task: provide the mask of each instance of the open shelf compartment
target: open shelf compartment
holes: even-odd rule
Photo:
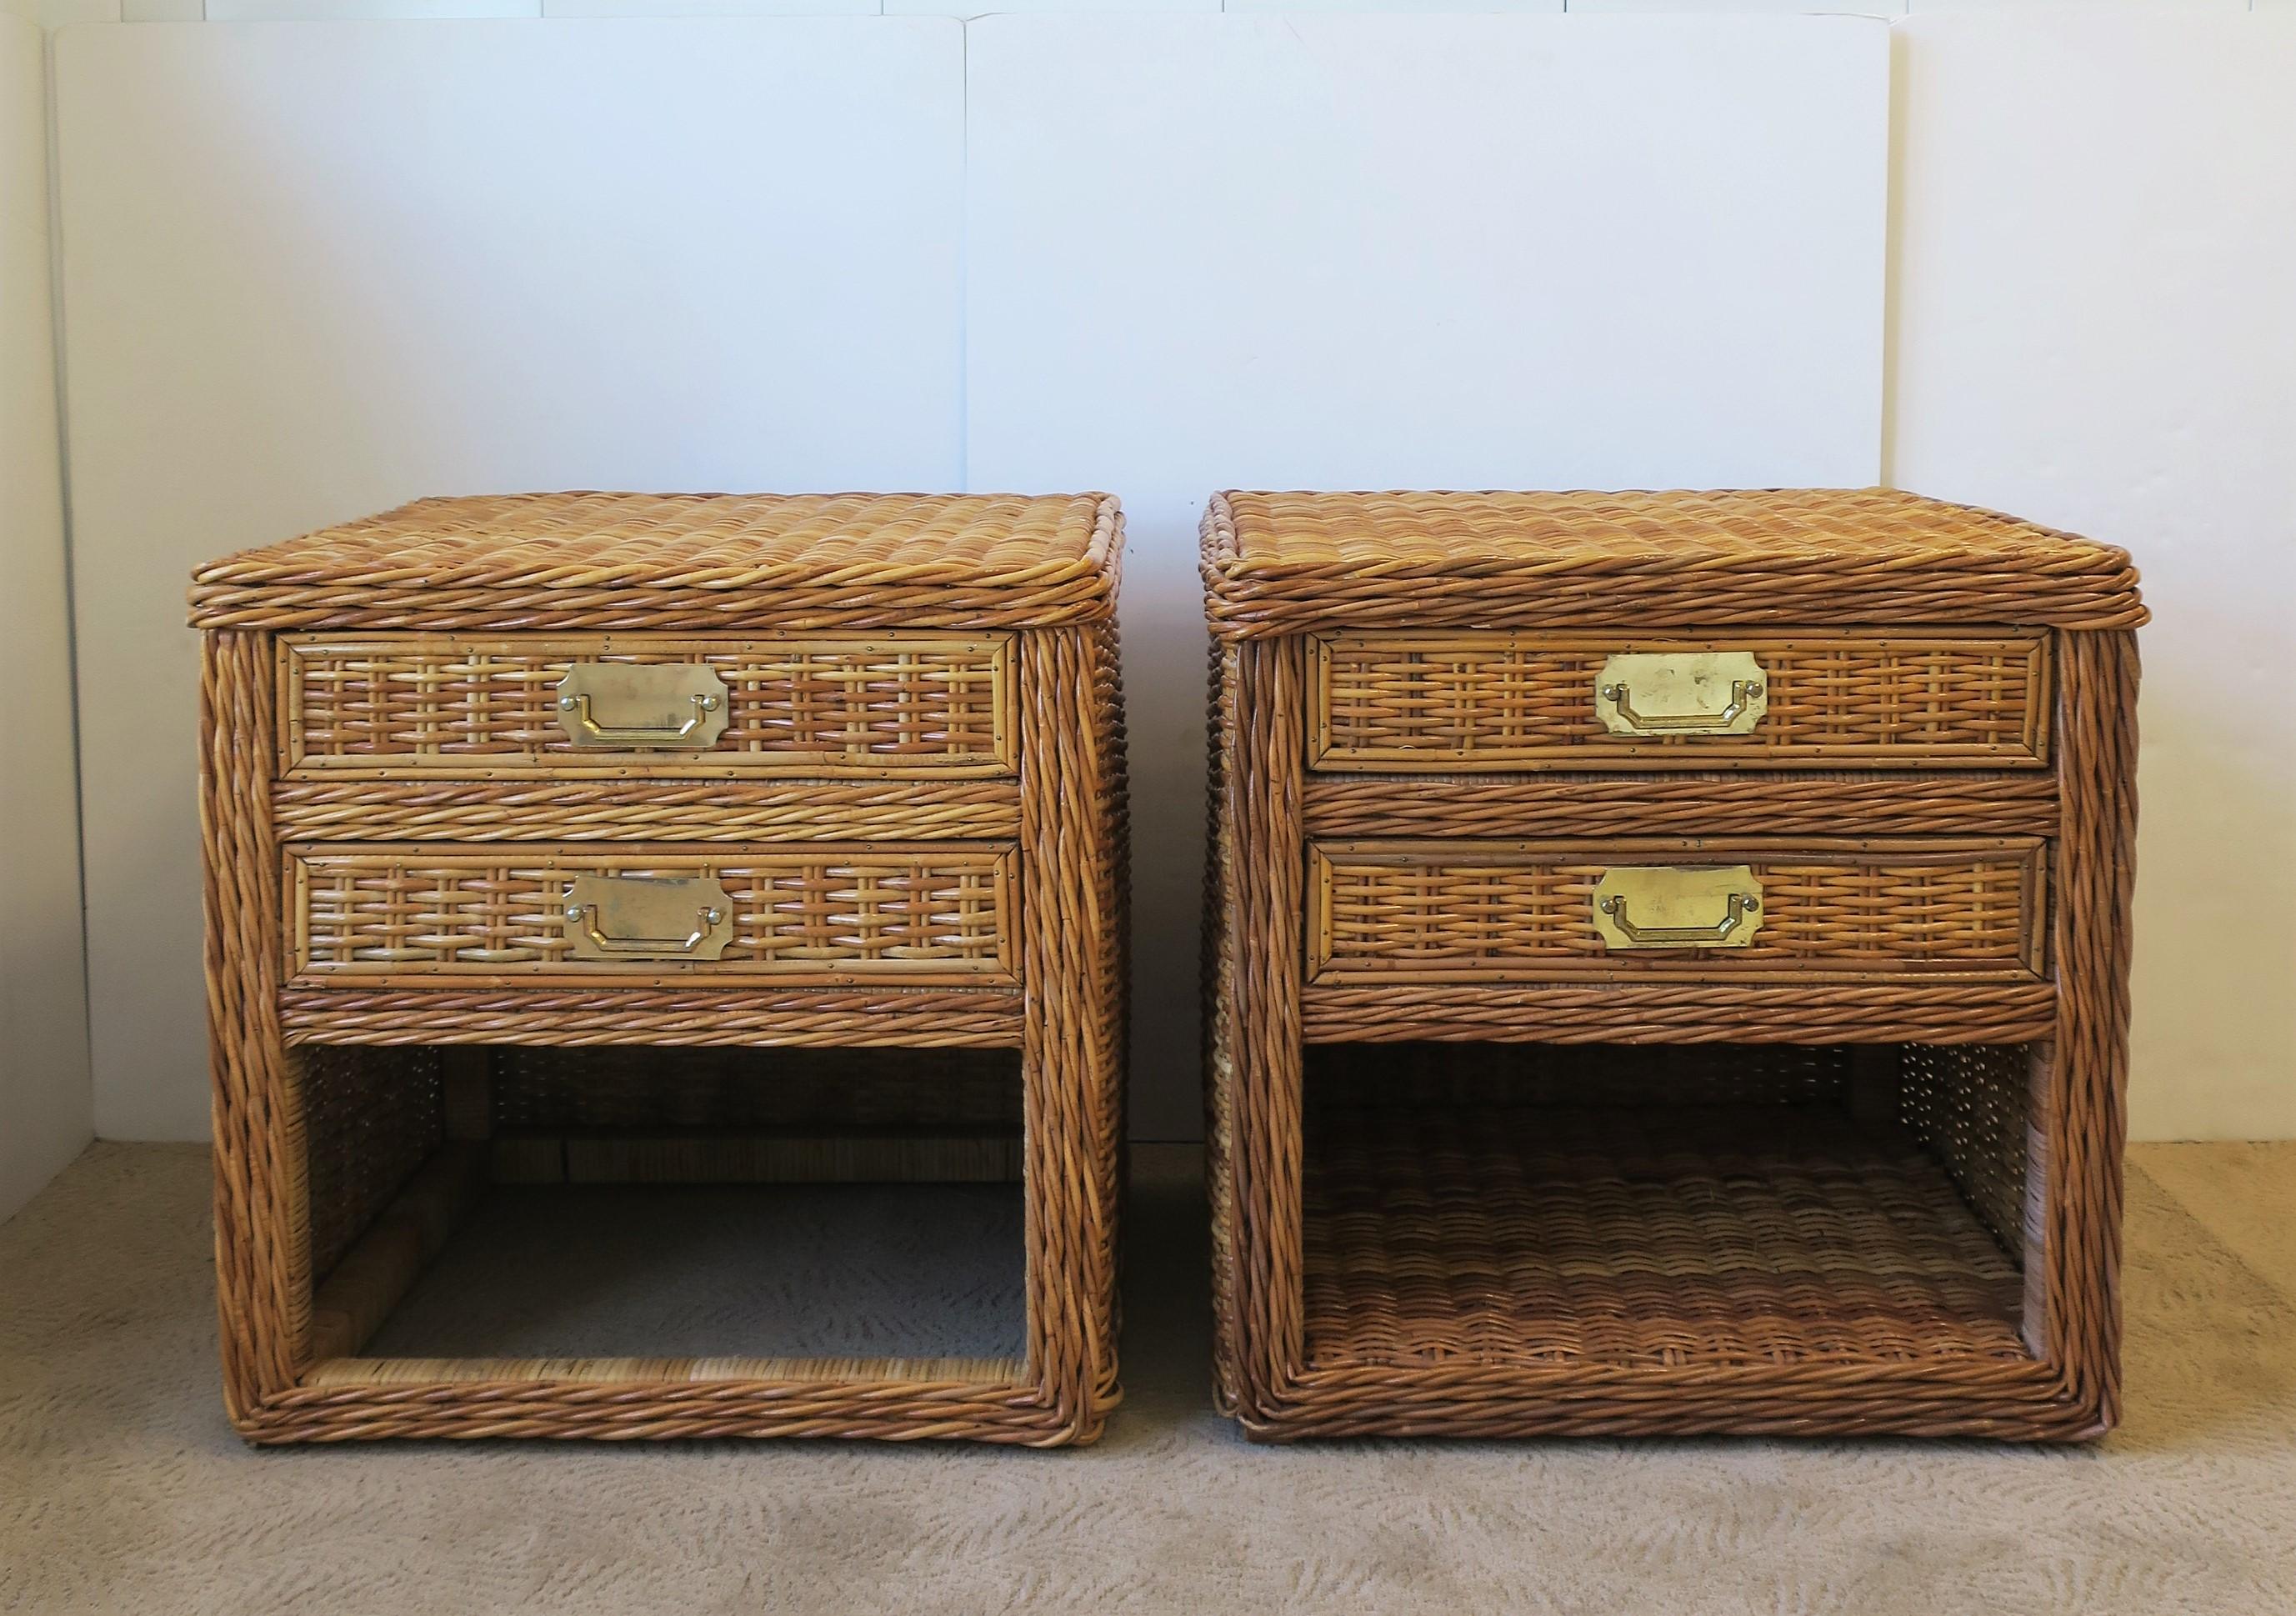
[[[1433,1044],[1311,1046],[1305,1073],[1304,1341],[1307,1369],[1372,1365],[1692,1371],[1765,1366],[2032,1361],[2023,1247],[2030,1052],[2026,1046],[1576,1046]]]
[[[308,1387],[480,1381],[790,1381],[1011,1383],[1022,1378],[1028,1338],[1019,1054],[1009,1050],[306,1046],[300,1058],[311,1329]]]

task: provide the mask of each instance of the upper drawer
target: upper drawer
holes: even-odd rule
[[[684,983],[715,978],[772,979],[775,986],[1013,986],[1017,981],[1017,854],[1009,845],[947,843],[931,845],[823,845],[795,849],[662,845],[607,849],[544,846],[296,845],[284,850],[286,971],[301,983],[367,987]]]
[[[491,636],[281,635],[279,654],[281,770],[287,778],[665,776],[986,777],[1013,774],[1016,760],[1012,634],[873,633],[866,636],[792,634],[735,637],[641,634]]]
[[[1471,771],[1676,767],[2039,767],[2048,757],[2048,642],[2046,631],[2003,629],[1950,635],[1816,631],[1682,637],[1556,633],[1424,632],[1333,635],[1312,639],[1308,767],[1327,771]]]

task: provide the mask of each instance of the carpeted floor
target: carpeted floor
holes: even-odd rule
[[[216,1393],[205,1153],[192,1147],[98,1145],[0,1232],[0,1612],[422,1616],[426,1612],[1042,1611],[1318,1612],[1849,1612],[1855,1616],[2296,1612],[2296,1146],[2139,1146],[2129,1176],[2127,1423],[2095,1449],[1748,1441],[1248,1447],[1209,1409],[1201,1195],[1186,1175],[1143,1153],[1131,1217],[1126,1403],[1098,1448],[1062,1454],[834,1445],[402,1446],[251,1453],[228,1432]]]

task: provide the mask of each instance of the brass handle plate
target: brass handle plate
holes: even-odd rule
[[[1595,680],[1595,706],[1597,718],[1610,734],[1634,736],[1699,736],[1746,734],[1759,726],[1767,711],[1769,681],[1754,655],[1747,651],[1614,654],[1605,660]]]
[[[556,710],[560,726],[574,746],[586,749],[644,750],[649,749],[707,750],[723,734],[727,722],[728,690],[715,669],[701,664],[576,662],[557,685]]]
[[[733,935],[730,902],[717,879],[660,879],[585,874],[572,879],[562,909],[573,958],[718,961]]]
[[[1593,890],[1593,923],[1607,950],[1693,947],[1733,948],[1749,946],[1763,924],[1762,884],[1750,865],[1718,867],[1616,867],[1606,870]]]

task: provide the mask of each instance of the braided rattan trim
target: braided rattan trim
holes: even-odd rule
[[[2046,892],[2042,844],[2036,839],[1858,841],[1811,837],[1784,844],[1769,837],[1727,841],[1653,839],[1562,843],[1316,842],[1308,849],[1307,971],[1309,982],[1533,980],[1562,973],[1643,977],[1824,979],[1915,972],[2021,977],[2038,973]],[[1595,889],[1608,871],[1623,865],[1742,865],[1753,871],[1765,919],[1751,943],[1726,948],[1613,952],[1595,926]]]
[[[277,998],[285,1038],[296,1044],[406,1044],[466,1043],[562,1046],[652,1046],[1010,1047],[1021,1042],[1022,997],[1018,991],[845,993],[828,991],[587,989],[564,992],[522,989],[476,992],[446,989],[367,991],[349,988],[284,990]]]
[[[318,845],[288,849],[287,878],[291,974],[299,985],[324,979],[466,981],[471,985],[636,980],[659,985],[748,974],[837,987],[873,976],[913,982],[998,985],[1017,980],[1015,855],[1010,848],[940,843],[912,848],[824,844],[797,852],[639,845],[607,852],[511,844],[479,851],[426,845]],[[565,903],[574,880],[588,873],[622,879],[712,879],[725,890],[731,937],[718,959],[682,964],[578,957]]]
[[[1895,767],[2037,767],[2046,760],[2047,638],[2039,630],[1949,637],[1879,632],[1740,633],[1693,641],[1635,635],[1420,633],[1318,636],[1312,642],[1309,767],[1320,770],[1711,767],[1721,764]],[[1619,653],[1723,652],[1751,652],[1761,669],[1767,709],[1748,734],[1637,739],[1611,734],[1597,716],[1595,696],[1608,657]]]
[[[598,1359],[562,1378],[310,1385],[269,1397],[241,1423],[242,1435],[258,1444],[400,1439],[578,1439],[604,1440],[659,1440],[720,1438],[843,1438],[897,1440],[955,1440],[1036,1447],[1062,1446],[1085,1440],[1063,1409],[1046,1407],[1034,1375],[998,1384],[960,1376],[945,1379],[717,1380],[592,1379]]]
[[[2046,982],[1797,985],[1607,982],[1581,985],[1456,984],[1409,986],[1308,986],[1301,994],[1302,1035],[1310,1043],[1439,1041],[1584,1043],[1841,1042],[2006,1043],[2047,1037],[2055,1024],[2056,990]]]
[[[389,628],[434,632],[494,629],[979,628],[1034,627],[1100,620],[1112,612],[1122,548],[1118,502],[1105,496],[758,496],[567,493],[425,500],[348,525],[218,560],[194,573],[189,620],[198,628]]]
[[[272,790],[272,812],[279,835],[288,841],[681,841],[685,842],[1015,841],[1020,830],[1020,788],[1007,782],[893,783],[803,780],[766,783],[668,782],[636,783],[554,780],[538,783],[345,782],[280,782]]]
[[[648,635],[447,638],[430,636],[281,636],[282,772],[291,778],[444,775],[708,778],[735,775],[991,776],[1013,772],[1012,636],[882,632],[870,636],[800,635],[749,637]],[[560,686],[573,668],[601,665],[708,667],[723,685],[724,733],[695,751],[579,747],[561,723]]]
[[[226,633],[203,636],[201,691],[201,805],[210,1065],[213,1083],[216,1255],[225,1403],[231,1418],[242,1426],[258,1418],[266,1399],[291,1386],[309,1354],[312,1276],[308,1177],[300,1088],[280,1033],[277,1010],[281,860],[267,814],[267,793],[275,748],[268,643],[264,636]]]
[[[1310,776],[1304,786],[1304,830],[1312,839],[1620,835],[1694,833],[1701,835],[1830,835],[1853,825],[1864,835],[1953,834],[2050,835],[2057,826],[2057,783],[2047,774],[1999,772],[1977,774],[1720,774],[1387,777]]]
[[[1458,1436],[1882,1433],[2071,1440],[2099,1435],[2118,1416],[2117,1302],[2136,665],[2132,634],[2062,635],[2057,641],[2059,841],[2052,849],[2051,954],[2057,982],[1767,986],[1628,983],[1292,988],[1298,977],[1300,778],[1295,740],[1305,732],[1296,639],[1233,638],[1214,660],[1212,850],[1208,868],[1207,974],[1218,1400],[1259,1439],[1377,1434]],[[1908,1362],[1868,1358],[1717,1367],[1486,1362],[1308,1364],[1302,1317],[1302,1039],[2005,1044],[2032,1051],[2022,1293],[2014,1326],[2021,1351]],[[1578,815],[1598,811],[1583,783],[1534,782],[1395,782],[1322,795],[1318,828],[1372,833],[1448,823],[1451,812],[1537,811],[1551,800]],[[2008,795],[2001,824],[1967,797],[1951,810],[1956,828],[2039,834],[2051,810],[2044,797]],[[1651,781],[1618,784],[1638,812],[1663,812]],[[2003,1206],[2008,1175],[1972,1179],[1970,1195]],[[1413,791],[1441,804],[1423,816],[1399,800]],[[1941,1143],[1948,1163],[1972,1146]]]
[[[1127,845],[1125,752],[1117,641],[1111,626],[1031,633],[1021,640],[1023,870],[1022,972],[1029,988],[1023,1041],[1030,1366],[1047,1399],[1070,1414],[1082,1440],[1090,1440],[1118,1399],[1116,1264],[1124,1087],[1123,880]]]
[[[2134,628],[2146,619],[2126,552],[1991,513],[1879,489],[1535,493],[1226,494],[1214,496],[1201,527],[1208,619],[1223,636],[1261,637],[1321,630],[1475,626],[1485,628],[1710,628],[1726,625],[2021,624],[2085,628]]]

